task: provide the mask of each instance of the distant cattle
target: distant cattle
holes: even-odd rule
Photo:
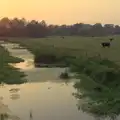
[[[103,42],[101,43],[102,47],[106,48],[104,47],[110,47],[111,43],[110,45],[110,42]]]
[[[63,35],[61,38],[64,39]]]
[[[111,41],[112,41],[115,39],[113,38],[108,39]]]

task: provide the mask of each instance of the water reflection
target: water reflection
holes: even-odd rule
[[[73,86],[76,88],[77,92],[73,94],[78,101],[77,106],[78,110],[82,110],[82,111],[93,115],[95,118],[100,120],[101,119],[105,119],[116,120],[117,118],[120,114],[120,93],[118,89],[120,89],[120,88],[119,88],[115,90],[109,89],[101,86],[102,90],[102,91],[97,90],[93,89],[95,87],[91,85],[93,84],[85,83],[87,81],[83,80],[80,80],[82,81],[76,82],[77,83]],[[96,88],[98,88],[97,86]]]
[[[10,99],[15,100],[20,99],[20,95],[18,94],[11,94],[10,97]]]
[[[24,60],[26,61],[14,64],[9,64],[16,68],[19,68],[23,70],[29,70],[34,68],[34,65],[32,61]]]
[[[0,96],[0,101],[4,100],[3,99],[3,96]]]
[[[21,90],[18,88],[13,88],[9,90],[10,92],[15,93]]]
[[[19,120],[21,119],[17,116],[13,115],[11,111],[8,106],[9,105],[5,105],[0,99],[0,120],[10,120],[8,119],[15,120]]]
[[[18,88],[12,88],[8,91],[11,93],[10,98],[10,99],[15,100],[20,99],[20,97],[19,93],[20,89]]]

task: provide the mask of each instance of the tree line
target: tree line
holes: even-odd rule
[[[99,36],[117,35],[119,35],[120,33],[120,27],[119,25],[109,24],[102,25],[101,23],[97,23],[93,25],[90,24],[78,23],[70,25],[52,25],[54,24],[48,25],[44,20],[40,21],[34,20],[28,21],[25,19],[24,18],[20,19],[18,18],[10,19],[6,17],[1,19],[0,20],[0,37],[34,37],[36,38],[50,36],[71,36],[75,35],[84,36],[92,36],[90,37]]]

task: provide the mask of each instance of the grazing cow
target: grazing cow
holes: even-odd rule
[[[110,45],[110,42],[103,42],[101,43],[102,47],[106,48],[104,47],[110,47],[111,43]]]
[[[64,39],[63,35],[61,38]]]
[[[108,39],[111,41],[112,41],[115,39],[113,38]]]

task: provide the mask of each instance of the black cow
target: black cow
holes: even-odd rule
[[[111,41],[112,41],[115,39],[113,38],[108,39]]]
[[[101,43],[102,47],[106,48],[104,47],[110,47],[111,43],[110,45],[110,42],[103,42]]]
[[[61,38],[64,39],[63,35]]]

